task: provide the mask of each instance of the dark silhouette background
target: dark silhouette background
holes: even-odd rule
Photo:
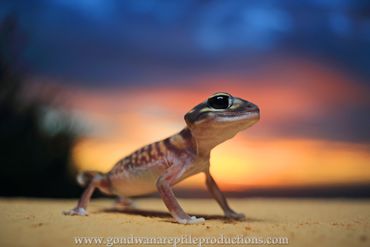
[[[2,186],[0,188],[0,196],[33,196],[66,197],[78,195],[80,190],[72,179],[73,170],[71,164],[71,151],[77,137],[71,126],[68,125],[68,119],[65,119],[66,124],[55,133],[51,134],[44,130],[41,125],[43,108],[52,106],[52,98],[26,100],[22,95],[27,94],[25,87],[26,71],[26,65],[23,57],[26,47],[26,36],[18,25],[16,16],[12,15],[4,19],[0,25],[0,132],[0,161],[1,167],[0,178]]]

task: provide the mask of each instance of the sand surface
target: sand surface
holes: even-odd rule
[[[219,241],[218,246],[228,246],[225,241],[239,241],[241,247],[244,241],[262,241],[284,241],[287,237],[289,242],[288,246],[370,246],[370,200],[337,200],[244,199],[229,200],[234,209],[247,215],[247,220],[243,222],[235,222],[224,219],[218,206],[213,200],[185,199],[180,199],[180,203],[189,214],[202,216],[207,219],[204,224],[194,225],[182,225],[174,223],[159,199],[140,199],[136,201],[139,209],[133,212],[124,212],[112,209],[112,200],[105,199],[93,200],[89,207],[90,216],[84,217],[62,215],[62,210],[71,209],[75,204],[74,200],[4,199],[0,201],[0,246],[76,246],[76,237],[102,237],[103,243],[99,246],[105,246],[113,241],[134,241],[134,237],[144,237],[142,241],[149,237],[155,238],[157,243],[150,246],[172,246],[172,244],[166,245],[160,245],[161,241],[171,241],[158,238],[164,236],[180,238],[186,238],[194,243],[208,237],[210,241]],[[91,246],[100,244],[89,244],[85,242],[82,246]],[[214,246],[208,243],[201,246]],[[283,236],[282,240],[274,238]],[[122,243],[114,246],[124,246]],[[92,239],[92,242],[100,240]],[[136,243],[129,246],[137,246]]]

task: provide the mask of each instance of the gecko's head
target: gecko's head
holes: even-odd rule
[[[259,108],[251,102],[233,96],[227,93],[219,92],[221,93],[216,93],[211,96],[205,101],[196,106],[184,116],[187,125],[195,136],[203,136],[207,138],[208,135],[211,139],[212,135],[218,135],[223,136],[227,139],[232,137],[238,132],[251,126],[259,120],[260,116]]]

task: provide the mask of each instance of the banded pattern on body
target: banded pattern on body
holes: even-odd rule
[[[160,160],[164,160],[166,164],[169,168],[172,164],[167,160],[167,156],[172,153],[178,156],[191,150],[193,150],[194,146],[191,139],[191,134],[188,129],[184,129],[177,134],[165,139],[145,146],[137,150],[128,156],[116,163],[115,167],[112,169],[111,174],[117,174],[125,170],[130,170],[143,168],[153,162]]]

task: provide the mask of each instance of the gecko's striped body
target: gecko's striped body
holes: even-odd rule
[[[194,155],[195,150],[190,131],[189,129],[185,128],[181,132],[163,140],[144,146],[118,162],[107,175],[106,179],[110,185],[111,193],[122,196],[133,196],[146,194],[156,191],[156,182],[159,176],[164,173],[164,171],[180,160],[191,159]],[[176,162],[174,159],[176,156]]]
[[[185,115],[186,127],[178,133],[168,138],[145,146],[141,148],[117,162],[110,172],[104,174],[97,172],[86,172],[77,178],[80,183],[88,185],[79,202],[77,207],[64,213],[71,215],[86,215],[86,207],[95,188],[99,188],[103,193],[127,197],[147,194],[157,190],[168,209],[177,222],[186,224],[202,222],[203,218],[197,219],[186,214],[176,200],[171,188],[175,184],[190,176],[201,172],[205,173],[207,187],[224,211],[226,217],[234,219],[242,219],[245,215],[236,213],[230,208],[211,175],[209,169],[210,152],[217,145],[231,138],[240,131],[252,126],[259,120],[259,110],[257,106],[247,101],[232,96],[226,93],[217,93],[195,107]]]

